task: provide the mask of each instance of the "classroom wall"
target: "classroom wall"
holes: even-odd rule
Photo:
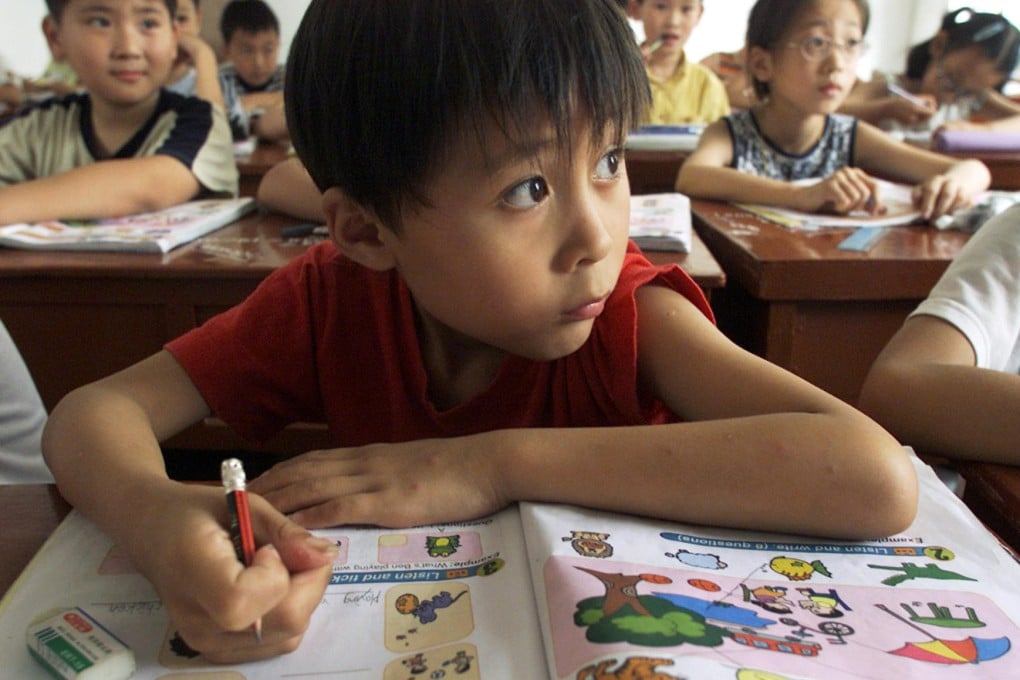
[[[44,0],[5,0],[0,21],[0,70],[10,70],[19,75],[26,76],[40,76],[49,62],[50,54],[41,30],[41,23],[47,12]]]

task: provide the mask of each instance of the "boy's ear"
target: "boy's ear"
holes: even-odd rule
[[[393,238],[393,233],[377,219],[374,213],[349,198],[343,190],[333,187],[323,193],[323,208],[330,237],[344,255],[356,262],[376,271],[385,271],[393,268],[396,262],[387,245],[388,238]]]
[[[62,61],[66,58],[59,37],[59,27],[57,22],[50,14],[43,19],[41,27],[54,60],[58,61]]]
[[[747,52],[747,68],[750,75],[756,80],[763,82],[768,82],[771,78],[773,67],[771,53],[767,50],[757,46],[751,46]]]
[[[629,0],[627,6],[627,13],[629,17],[636,20],[640,20],[640,0]]]

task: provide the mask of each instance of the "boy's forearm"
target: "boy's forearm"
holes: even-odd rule
[[[0,224],[40,221],[54,219],[85,219],[117,216],[160,209],[188,200],[197,193],[200,184],[188,168],[168,155],[134,159],[101,161],[59,174],[0,188]]]
[[[53,410],[45,428],[42,445],[43,453],[63,496],[116,539],[125,537],[139,525],[159,495],[159,490],[168,488],[173,483],[167,478],[159,445],[145,417],[134,404],[91,386],[72,391]]]
[[[192,59],[196,74],[195,95],[221,108],[226,109],[218,74],[218,64],[213,50],[206,43],[198,41],[202,43],[197,47],[192,55]]]
[[[1020,465],[1020,382],[1020,376],[997,371],[933,362],[890,365],[876,364],[862,392],[861,407],[892,430],[896,435],[922,452],[942,455],[957,459],[979,460]]]
[[[274,91],[272,92],[258,92],[241,95],[240,100],[243,108],[247,111],[257,108],[269,108],[275,106],[282,105],[283,101],[283,91]]]
[[[909,460],[894,439],[858,413],[855,417],[788,413],[723,420],[643,427],[552,430],[518,430],[508,439],[516,461],[499,467],[507,470],[506,495],[509,499],[570,503],[685,522],[848,538],[874,537],[904,530],[916,512],[916,482]]]
[[[252,120],[252,131],[259,139],[274,142],[283,140],[289,137],[289,131],[287,127],[284,107],[282,102],[266,109],[264,113]]]

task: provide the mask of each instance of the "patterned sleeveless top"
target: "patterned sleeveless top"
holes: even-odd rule
[[[856,118],[842,114],[827,114],[824,131],[818,142],[804,154],[799,156],[790,155],[777,148],[760,130],[750,109],[736,112],[724,118],[728,126],[733,145],[732,167],[743,172],[785,181],[827,177],[843,167],[854,165],[853,151],[857,123]]]

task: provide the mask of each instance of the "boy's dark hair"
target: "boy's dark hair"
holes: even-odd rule
[[[747,48],[758,47],[770,52],[779,47],[802,12],[818,0],[757,0],[749,15],[746,37]],[[861,16],[862,35],[866,33],[870,20],[870,8],[867,0],[853,0],[857,7]],[[769,84],[751,76],[752,84],[758,100],[764,100],[769,94]]]
[[[287,64],[285,97],[288,123],[295,148],[320,190],[338,186],[353,200],[372,211],[392,229],[399,230],[402,208],[412,201],[425,206],[424,185],[441,171],[449,149],[463,140],[484,142],[483,128],[491,120],[513,141],[547,121],[555,126],[558,144],[567,149],[574,123],[584,120],[596,139],[611,131],[622,143],[627,131],[641,121],[650,100],[647,78],[632,32],[616,0],[312,0],[294,39]]]
[[[50,16],[57,22],[61,20],[63,12],[70,0],[46,0],[46,5]],[[172,19],[175,16],[177,8],[177,0],[163,0]],[[196,0],[196,8],[198,3]]]
[[[1020,49],[1020,32],[1000,14],[982,13],[964,7],[944,15],[940,29],[946,36],[945,53],[972,46],[979,47],[983,56],[991,60],[997,72],[1002,73],[1002,79],[997,88],[1000,92],[1017,66]],[[912,47],[907,56],[906,77],[920,81],[931,63],[930,49],[933,38]]]
[[[239,30],[254,33],[271,30],[279,34],[280,30],[278,19],[270,7],[262,0],[232,0],[224,7],[220,20],[220,31],[225,43],[229,43],[234,33]]]

